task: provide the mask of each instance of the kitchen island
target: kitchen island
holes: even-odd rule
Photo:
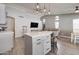
[[[36,31],[32,32],[26,33],[24,35],[25,49],[24,53],[27,55],[44,55],[51,51],[51,37],[52,31]]]

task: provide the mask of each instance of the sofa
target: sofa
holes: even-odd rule
[[[60,31],[59,33],[59,37],[58,35],[59,39],[61,39],[67,41],[69,41],[70,43],[71,39],[71,32],[69,31]]]

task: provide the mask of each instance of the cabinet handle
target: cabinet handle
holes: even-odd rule
[[[38,43],[36,44],[38,45],[42,43],[40,42]]]
[[[36,40],[39,41],[41,39]]]

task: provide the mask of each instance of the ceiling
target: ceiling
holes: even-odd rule
[[[48,11],[50,7],[51,14],[61,14],[74,13],[75,9],[75,6],[79,6],[79,3],[45,3],[45,6]],[[36,3],[14,3],[17,5],[21,6],[30,10],[33,11],[33,7],[34,8]],[[43,8],[44,7],[44,3],[40,3],[40,8]]]

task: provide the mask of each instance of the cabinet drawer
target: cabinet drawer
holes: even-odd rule
[[[37,46],[43,43],[41,42],[36,42],[38,43],[34,43],[33,46]]]
[[[50,45],[51,47],[51,39],[46,39],[48,40],[44,40],[44,44],[45,46],[49,46]]]
[[[50,36],[46,36],[44,39],[44,41],[50,41],[51,39],[51,37]]]
[[[44,44],[44,51],[46,51],[49,47],[51,50],[51,43],[47,43],[49,44]]]
[[[36,43],[41,42],[41,38],[39,37],[35,37],[37,38],[33,38],[32,41],[34,43]]]
[[[33,45],[32,49],[33,47],[33,54],[36,55],[43,55],[44,54],[43,51],[43,47],[42,42],[38,42],[34,44]]]
[[[44,48],[46,48],[51,47],[51,43],[47,43],[49,44],[44,44]]]
[[[51,43],[51,40],[49,39],[45,40],[44,41],[45,44]]]
[[[51,39],[51,38],[50,34],[49,36],[46,36],[46,38]]]
[[[47,54],[51,49],[51,47],[46,47],[44,50],[44,54]]]

